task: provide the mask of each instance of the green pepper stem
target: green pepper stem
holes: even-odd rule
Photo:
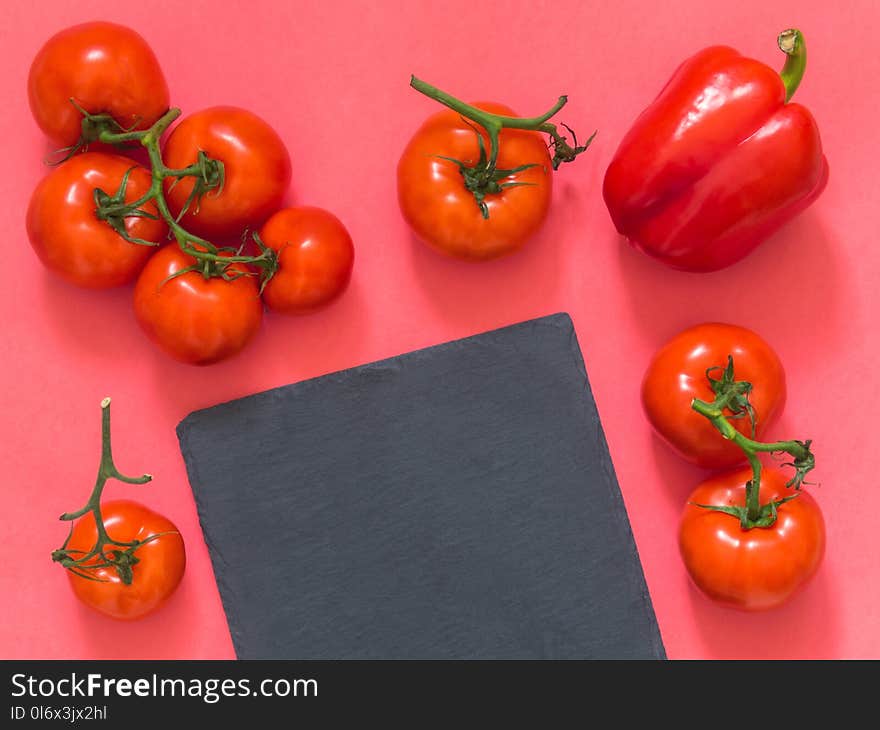
[[[806,69],[807,52],[803,35],[798,29],[788,29],[778,35],[778,47],[787,57],[780,73],[786,92],[786,102],[790,101],[801,82]]]

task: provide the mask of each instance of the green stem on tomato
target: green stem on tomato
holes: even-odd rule
[[[133,477],[122,474],[115,465],[112,453],[110,423],[110,397],[101,400],[102,418],[102,438],[101,457],[95,484],[86,504],[78,510],[62,514],[59,520],[72,522],[90,513],[94,518],[97,534],[96,544],[88,551],[69,549],[68,545],[73,528],[61,548],[52,552],[52,560],[73,573],[90,580],[103,580],[92,575],[97,569],[114,567],[123,583],[130,584],[132,579],[131,567],[139,561],[135,554],[140,547],[158,538],[162,533],[140,540],[125,542],[112,539],[107,532],[101,510],[101,498],[108,479],[114,479],[129,484],[139,485],[150,482],[153,478],[149,474]]]
[[[240,250],[218,247],[208,240],[190,232],[179,222],[182,215],[174,216],[169,208],[165,193],[165,181],[170,178],[179,179],[187,177],[195,178],[193,193],[184,207],[184,212],[193,201],[197,204],[201,196],[215,189],[222,190],[225,175],[222,161],[212,159],[201,153],[197,162],[180,169],[168,168],[162,158],[160,143],[162,135],[182,112],[176,108],[170,109],[147,130],[134,131],[121,129],[108,115],[91,115],[77,106],[83,116],[84,139],[116,146],[138,143],[146,150],[151,166],[151,183],[149,189],[137,201],[125,203],[124,188],[128,179],[123,181],[120,191],[112,197],[101,191],[96,191],[96,200],[100,196],[96,213],[99,218],[108,222],[127,240],[133,243],[151,245],[159,244],[129,237],[123,224],[127,217],[148,215],[142,207],[152,201],[182,251],[196,260],[196,264],[173,276],[195,270],[207,278],[219,276],[229,280],[244,275],[254,275],[254,271],[230,270],[232,264],[244,264],[258,268],[262,289],[277,269],[274,253],[261,244],[258,256],[240,256]]]
[[[437,101],[483,127],[486,131],[490,141],[489,168],[494,169],[497,161],[498,149],[498,136],[502,128],[512,128],[528,130],[540,130],[545,123],[564,107],[568,100],[566,95],[561,96],[550,110],[539,116],[530,118],[520,118],[493,114],[466,103],[430,84],[419,79],[413,75],[411,79],[411,86],[421,93]],[[556,130],[555,125],[545,125],[549,128]]]
[[[723,437],[737,444],[743,451],[752,469],[752,477],[746,485],[746,508],[741,520],[745,529],[758,526],[770,526],[762,524],[773,511],[771,525],[775,519],[775,509],[767,510],[760,502],[759,495],[762,467],[758,453],[786,453],[794,458],[793,464],[798,470],[795,477],[788,485],[799,488],[806,473],[813,468],[814,462],[809,441],[803,442],[794,440],[765,443],[746,437],[735,428],[724,411],[728,399],[727,395],[721,395],[711,403],[695,398],[691,404],[694,411],[709,419]]]
[[[778,35],[778,47],[787,56],[784,65],[780,73],[786,92],[786,102],[790,101],[802,80],[806,69],[807,52],[803,35],[798,29],[788,29]]]
[[[148,130],[135,132],[114,132],[107,130],[101,132],[98,139],[103,143],[111,145],[118,145],[125,142],[136,141],[146,149],[151,165],[151,187],[138,201],[121,207],[130,209],[139,208],[150,201],[154,202],[159,212],[178,242],[190,242],[214,254],[218,250],[212,243],[187,231],[170,211],[164,193],[164,180],[170,177],[179,178],[189,176],[198,176],[201,171],[199,164],[195,163],[183,169],[168,168],[162,159],[160,147],[161,136],[182,112],[176,108],[172,108],[156,121]]]
[[[567,104],[567,96],[560,96],[554,105],[545,113],[535,117],[523,118],[494,114],[466,103],[444,91],[412,75],[410,85],[416,90],[455,111],[484,129],[489,141],[489,155],[484,154],[482,138],[477,131],[481,154],[479,162],[470,166],[459,160],[447,160],[458,165],[467,187],[472,193],[485,218],[488,218],[488,209],[484,202],[485,195],[500,193],[504,188],[522,184],[514,182],[502,183],[501,181],[535,165],[529,164],[510,169],[501,170],[496,167],[500,148],[499,137],[501,130],[506,128],[536,131],[550,135],[554,152],[551,162],[554,170],[564,162],[570,162],[587,149],[595,136],[595,131],[583,145],[578,145],[576,136],[570,128],[565,127],[572,135],[574,144],[569,144],[566,138],[549,120]]]

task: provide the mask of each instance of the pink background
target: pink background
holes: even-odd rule
[[[0,128],[6,172],[0,179],[0,217],[5,235],[0,354],[3,462],[0,657],[232,658],[233,650],[173,428],[190,411],[250,393],[561,310],[575,322],[669,657],[880,657],[880,608],[876,516],[880,511],[872,408],[877,399],[878,307],[880,300],[876,111],[880,106],[875,30],[880,14],[874,2],[666,2],[570,2],[438,3],[156,2],[103,11],[104,2],[3,2],[1,27]],[[176,364],[148,345],[132,317],[129,289],[98,293],[83,292],[54,279],[37,263],[24,232],[24,211],[48,150],[27,109],[25,82],[31,58],[48,36],[68,25],[99,17],[127,24],[143,33],[162,63],[176,104],[187,112],[218,103],[244,106],[270,120],[288,144],[295,168],[290,201],[329,207],[347,224],[358,248],[353,283],[344,298],[322,313],[299,319],[268,315],[254,345],[236,360],[203,370]],[[797,100],[813,109],[832,170],[828,189],[814,206],[745,261],[716,275],[690,275],[669,271],[630,249],[616,234],[600,196],[603,173],[623,133],[683,58],[706,45],[723,42],[777,67],[776,33],[794,23],[806,34],[811,61]],[[719,319],[754,328],[773,344],[787,367],[790,400],[773,435],[815,438],[820,488],[814,489],[828,523],[828,555],[815,581],[788,605],[770,614],[746,615],[713,606],[690,586],[677,552],[676,528],[683,501],[705,472],[680,462],[653,438],[638,403],[638,384],[650,355],[661,343],[687,325]],[[411,71],[465,99],[494,98],[529,116],[544,111],[561,92],[571,96],[561,118],[585,135],[600,130],[592,150],[558,173],[554,206],[543,234],[519,255],[493,264],[472,265],[444,259],[413,240],[397,209],[394,170],[406,139],[435,107],[407,86]],[[175,521],[187,540],[189,564],[183,584],[164,610],[135,625],[115,623],[79,606],[49,554],[66,535],[56,515],[81,505],[92,485],[98,457],[99,400],[107,394],[114,398],[115,448],[120,469],[157,476],[149,488],[111,484],[110,495],[140,498]],[[259,484],[241,484],[259,500]]]

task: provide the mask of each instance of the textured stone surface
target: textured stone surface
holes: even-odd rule
[[[191,414],[177,429],[237,654],[241,658],[659,658],[665,654],[571,320],[564,314],[557,314],[254,395]]]

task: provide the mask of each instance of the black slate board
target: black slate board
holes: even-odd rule
[[[190,414],[177,430],[238,658],[664,658],[664,650],[571,320],[562,313],[272,390]]]

